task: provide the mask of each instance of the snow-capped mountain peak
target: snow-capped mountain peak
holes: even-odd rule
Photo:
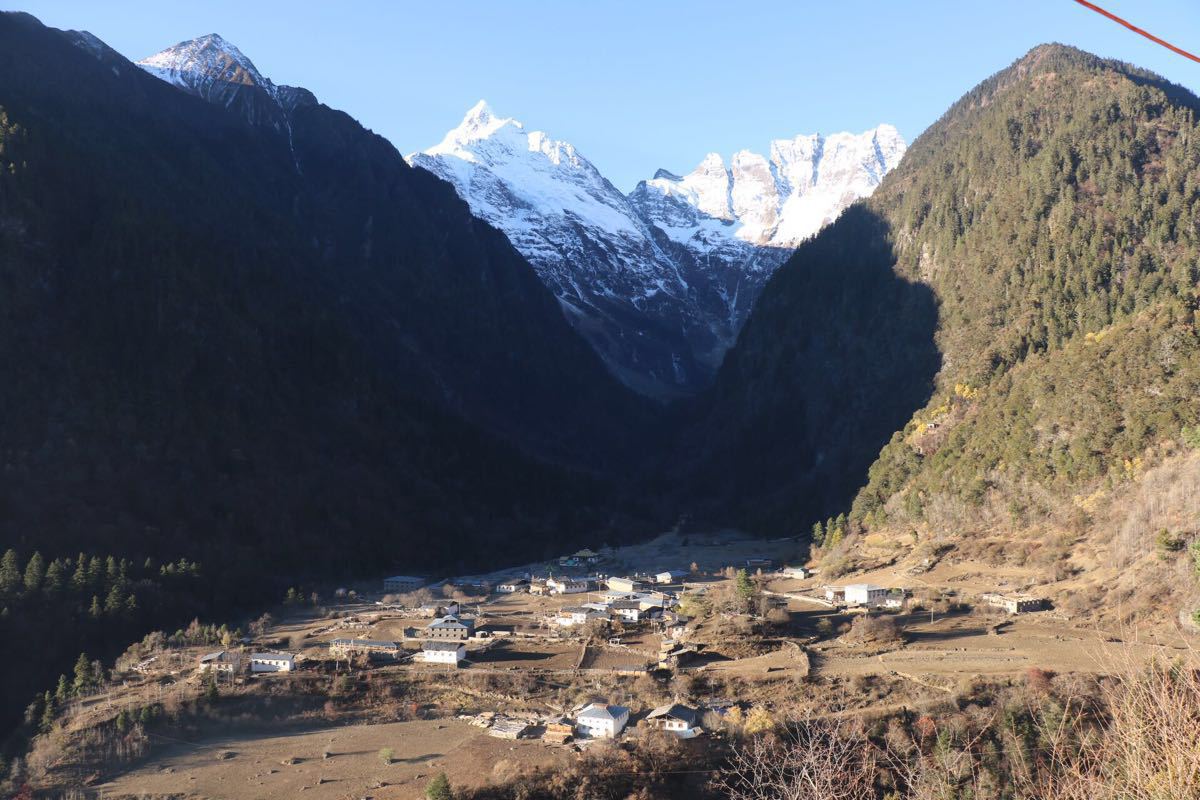
[[[303,171],[294,146],[291,115],[297,107],[315,105],[317,101],[310,91],[301,88],[275,84],[258,70],[251,60],[216,32],[182,42],[136,62],[137,66],[149,74],[187,93],[228,109],[253,125],[271,127],[285,135],[297,172]]]
[[[204,94],[216,83],[255,86],[272,93],[273,85],[238,48],[215,33],[182,42],[137,62],[140,67],[162,79],[179,87],[197,94]]]
[[[905,142],[893,126],[884,124],[860,134],[844,133],[804,135],[771,141],[767,156],[746,149],[733,154],[728,169],[719,154],[709,153],[693,171],[679,178],[663,170],[638,186],[631,197],[650,220],[667,222],[677,230],[704,230],[703,221],[718,220],[737,223],[733,233],[738,239],[760,247],[792,249],[837,217],[848,204],[871,193],[887,172],[897,164],[905,151]],[[680,202],[694,209],[694,220],[680,214]],[[711,244],[697,241],[696,246]]]
[[[799,242],[813,234],[853,201],[870,193],[903,152],[905,144],[893,127],[884,125],[862,134],[811,135],[773,141],[766,156],[744,149],[727,158],[713,151],[694,170],[682,176],[661,169],[627,196],[618,191],[573,145],[498,114],[482,100],[438,144],[407,158],[452,183],[476,215],[505,232],[559,299],[566,314],[617,375],[637,389],[661,396],[691,392],[706,384],[735,337],[761,287]]]
[[[470,144],[487,139],[506,126],[511,127],[519,131],[523,130],[523,125],[514,119],[498,117],[485,100],[481,100],[468,111],[459,125],[448,132],[441,142],[425,151],[429,154],[454,154],[460,157],[470,154]]]

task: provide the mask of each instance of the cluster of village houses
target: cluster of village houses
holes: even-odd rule
[[[631,721],[631,709],[625,706],[593,702],[578,708],[571,714],[556,715],[540,720],[490,714],[485,714],[472,718],[475,724],[489,728],[489,733],[496,737],[513,739],[538,736],[548,742],[561,744],[573,739],[615,739],[620,737]],[[671,703],[653,709],[642,718],[641,725],[662,730],[683,738],[692,738],[704,732],[700,726],[701,710],[678,703]]]
[[[688,572],[669,569],[658,573],[632,576],[552,576],[542,579],[529,576],[508,579],[492,587],[499,594],[526,592],[536,595],[587,595],[587,601],[562,607],[546,619],[547,625],[570,628],[594,622],[618,621],[625,625],[655,622],[665,635],[659,664],[670,664],[672,654],[687,647],[680,643],[689,620],[677,613],[678,596]],[[466,643],[477,635],[474,618],[464,615],[457,601],[424,604],[418,612],[433,619],[422,629],[410,629],[410,636],[423,640],[418,658],[427,663],[459,666],[467,657]],[[542,738],[564,740],[573,736],[615,738],[629,722],[630,708],[593,702],[575,713],[573,721],[564,717],[541,721]],[[199,660],[198,671],[230,676],[241,673],[288,672],[295,668],[295,654],[272,652],[243,653],[224,650],[204,654]],[[824,587],[825,600],[831,605],[846,608],[900,610],[906,606],[907,592],[866,583]],[[329,654],[340,659],[357,655],[394,660],[410,657],[400,642],[362,638],[335,638],[329,642]],[[642,723],[684,736],[697,735],[699,711],[675,703],[652,710]],[[1044,609],[1044,601],[1028,595],[991,593],[980,596],[983,603],[1015,614]],[[499,718],[488,722],[493,735],[516,738],[539,726],[527,721]],[[396,575],[382,581],[385,594],[410,594],[426,584],[420,577]],[[560,568],[593,567],[603,557],[588,549],[559,559]],[[781,576],[804,579],[812,576],[804,567],[783,567]],[[764,560],[746,567],[769,567],[771,562]]]
[[[674,611],[678,604],[677,589],[687,572],[673,570],[639,577],[584,577],[552,576],[545,579],[522,577],[503,581],[495,586],[495,591],[502,594],[527,593],[549,596],[593,593],[597,595],[580,604],[561,608],[546,621],[565,629],[594,621],[620,621],[626,625],[657,621],[668,638],[676,638],[686,627],[688,620]],[[474,619],[462,614],[458,602],[430,603],[420,609],[423,614],[436,617],[418,634],[423,640],[421,657],[425,662],[457,665],[466,658],[466,643],[476,635]],[[399,642],[356,638],[343,638],[330,641],[330,653],[339,658],[362,654],[378,658],[402,658],[406,653]],[[394,576],[384,580],[384,593],[407,593],[421,587],[421,579],[409,576]],[[593,552],[586,550],[567,558],[573,561],[596,557]]]
[[[830,604],[847,608],[901,610],[905,608],[908,601],[907,593],[901,589],[888,588],[864,583],[825,587],[825,598]],[[979,596],[979,600],[985,605],[1003,610],[1011,614],[1019,614],[1039,611],[1047,608],[1045,599],[1026,594],[985,593]]]

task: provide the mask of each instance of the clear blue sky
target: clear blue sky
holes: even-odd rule
[[[478,100],[485,97],[497,112],[572,142],[623,190],[660,168],[688,171],[709,151],[765,150],[770,139],[811,132],[858,131],[891,121],[910,142],[960,95],[1040,42],[1058,41],[1141,65],[1200,92],[1200,67],[1067,0],[849,0],[753,2],[685,0],[509,0],[505,2],[279,2],[212,0],[176,4],[160,0],[29,0],[19,6],[53,27],[87,29],[130,58],[143,57],[183,39],[215,31],[238,46],[274,82],[308,87],[324,102],[350,113],[406,153],[432,145]],[[1097,0],[1106,8],[1192,52],[1200,51],[1200,0]]]

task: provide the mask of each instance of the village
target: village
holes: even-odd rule
[[[710,575],[693,566],[616,575],[605,574],[615,558],[611,549],[583,549],[562,557],[542,575],[525,572],[497,577],[472,576],[428,582],[420,576],[396,575],[382,579],[376,599],[339,589],[337,597],[344,601],[338,617],[291,638],[301,645],[293,652],[228,649],[202,653],[196,661],[196,676],[231,681],[250,675],[316,668],[402,671],[453,670],[532,670],[538,673],[640,675],[660,670],[782,673],[805,678],[811,669],[801,645],[813,645],[815,636],[789,643],[776,652],[739,659],[716,655],[711,643],[696,641],[697,622],[681,609],[716,588],[750,579],[761,607],[748,609],[747,618],[792,605],[811,606],[848,617],[905,613],[914,602],[911,589],[863,583],[824,585],[815,570],[755,554]],[[721,715],[738,703],[725,698],[691,706],[677,700],[639,710],[600,699],[538,716],[485,711],[470,720],[499,739],[535,738],[558,744],[620,738],[630,722],[688,738],[704,735],[703,716]],[[979,595],[978,603],[1007,615],[1028,614],[1045,609],[1045,601],[1027,594],[990,592]],[[801,583],[800,591],[780,592],[768,587]]]
[[[330,589],[328,598],[296,596],[242,632],[227,632],[217,646],[134,646],[118,666],[119,685],[82,704],[78,725],[151,702],[168,706],[217,700],[199,721],[159,742],[150,733],[147,753],[96,785],[113,796],[173,787],[184,774],[196,794],[239,797],[304,790],[306,798],[339,798],[352,786],[376,797],[415,797],[436,770],[461,785],[482,785],[497,777],[471,764],[501,762],[518,771],[551,767],[603,748],[640,748],[657,736],[676,741],[675,759],[720,749],[731,734],[763,729],[794,716],[923,713],[953,707],[954,698],[980,680],[1013,681],[1032,668],[1066,672],[1095,671],[1106,657],[1173,657],[1172,642],[1146,642],[1134,648],[1071,622],[1021,573],[982,572],[965,562],[915,570],[909,563],[884,564],[830,581],[802,558],[796,540],[766,542],[732,533],[684,536],[674,531],[638,545],[578,549],[550,561],[464,576],[391,575],[376,582]]]

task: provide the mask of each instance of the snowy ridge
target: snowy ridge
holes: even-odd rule
[[[733,155],[727,168],[720,154],[711,153],[692,172],[682,177],[660,170],[655,177],[638,185],[631,197],[643,216],[662,227],[675,240],[703,252],[717,245],[711,235],[714,230],[759,247],[794,248],[837,217],[849,204],[872,193],[887,172],[896,166],[906,150],[905,143],[893,126],[884,124],[861,134],[839,133],[825,137],[814,135],[771,141],[768,157],[744,149]],[[712,220],[737,223],[733,226],[713,227]]]
[[[695,291],[661,233],[642,219],[628,197],[615,188],[576,148],[541,131],[529,131],[517,120],[496,115],[482,100],[437,145],[407,158],[413,165],[423,167],[452,183],[476,215],[503,231],[560,301],[568,317],[619,377],[640,390],[656,393],[664,386],[687,386],[707,375],[708,367],[697,364],[690,338],[712,336],[712,325],[698,304]]]
[[[135,63],[142,70],[188,93],[230,109],[236,108],[246,120],[255,125],[268,125],[286,134],[297,173],[302,170],[292,143],[291,113],[299,104],[316,104],[316,100],[308,90],[276,84],[261,74],[250,59],[236,47],[218,34],[214,33],[182,42]]]
[[[893,126],[883,125],[861,134],[812,135],[772,141],[767,156],[740,150],[727,165],[720,154],[712,153],[684,177],[661,169],[626,197],[570,144],[496,114],[481,100],[439,143],[407,159],[452,183],[476,215],[503,231],[559,299],[569,318],[618,376],[635,389],[660,397],[689,393],[707,385],[767,279],[799,243],[833,220],[848,204],[871,193],[904,153],[905,144]]]
[[[251,61],[235,46],[214,33],[183,42],[136,62],[141,68],[165,81],[189,92],[211,100],[219,93],[227,105],[235,96],[228,90],[229,86],[255,86],[275,96],[275,87],[268,79],[264,78]]]

